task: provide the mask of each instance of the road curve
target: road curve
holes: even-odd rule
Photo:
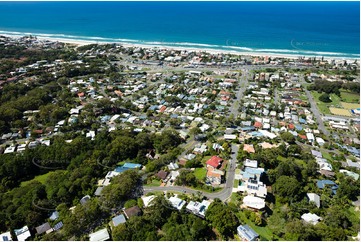
[[[228,166],[227,172],[227,176],[225,186],[221,191],[213,193],[206,192],[194,189],[188,187],[178,186],[159,187],[147,186],[143,186],[143,190],[146,194],[146,192],[161,191],[166,192],[164,191],[171,192],[179,192],[183,193],[194,194],[201,193],[201,194],[209,199],[213,199],[218,198],[223,201],[225,201],[231,196],[233,188],[233,184],[235,175],[235,172],[237,157],[239,146],[235,144],[232,144],[231,148],[232,152],[230,162]]]

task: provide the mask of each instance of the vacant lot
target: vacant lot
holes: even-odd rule
[[[204,168],[196,168],[194,174],[198,180],[204,181],[204,180],[206,176],[207,170]]]
[[[336,108],[331,107],[329,108],[331,113],[336,115],[345,116],[352,116],[349,110],[348,109]]]
[[[343,108],[348,109],[353,109],[360,108],[360,104],[355,103],[351,103],[341,102],[341,106],[342,104]]]
[[[49,172],[44,174],[36,176],[31,180],[26,181],[22,182],[21,182],[20,186],[22,187],[27,185],[33,181],[37,181],[43,184],[45,184],[46,180],[49,175],[53,173],[54,172]]]

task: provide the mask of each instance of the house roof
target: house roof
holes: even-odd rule
[[[265,200],[261,198],[248,195],[247,196],[243,198],[243,202],[246,206],[257,209],[263,209],[265,206]]]
[[[211,166],[215,168],[216,168],[222,163],[223,159],[217,156],[212,156],[206,163],[206,164]]]
[[[12,241],[11,233],[10,232],[7,232],[0,234],[0,241]]]
[[[244,144],[244,146],[243,150],[248,152],[249,153],[255,153],[255,149],[254,149],[253,145]]]
[[[262,123],[257,121],[254,123],[254,127],[259,128],[263,127],[262,126]]]
[[[307,196],[309,200],[310,201],[314,202],[318,208],[319,208],[321,204],[320,203],[320,196],[315,193],[307,193]]]
[[[237,227],[237,231],[240,236],[244,238],[248,241],[254,241],[259,235],[251,228],[247,225],[241,225]]]
[[[126,220],[123,214],[122,214],[120,215],[119,215],[113,218],[112,220],[113,226],[118,226],[116,225],[122,224],[126,222]]]
[[[168,172],[161,170],[155,175],[158,177],[163,180],[166,179],[166,178],[168,174]]]
[[[90,238],[89,241],[105,241],[109,239],[110,237],[108,232],[106,228],[102,229],[89,235]]]
[[[50,229],[51,229],[51,227],[49,223],[47,223],[49,222],[45,223],[37,227],[36,228],[37,234],[41,234],[44,233]]]
[[[102,191],[104,188],[105,187],[98,187],[95,192],[94,195],[96,196],[100,196]]]
[[[320,217],[315,214],[311,213],[307,213],[305,214],[304,214],[300,217],[304,220],[309,223],[311,223],[315,225],[316,224],[317,224],[320,219]]]
[[[49,218],[49,219],[53,221],[57,219],[58,217],[59,219],[59,212],[58,211],[54,211]]]
[[[207,177],[210,177],[221,178],[222,175],[224,175],[224,172],[220,170],[218,170],[212,167],[208,167],[207,170]]]
[[[141,212],[140,208],[138,206],[134,206],[132,207],[124,210],[124,212],[125,214],[128,219],[131,217],[135,216],[139,216]]]
[[[19,229],[14,229],[15,234],[17,237],[18,241],[25,241],[28,237],[32,237],[31,236],[28,226],[25,226]]]

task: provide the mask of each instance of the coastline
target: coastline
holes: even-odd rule
[[[327,61],[336,60],[345,60],[349,62],[355,61],[360,62],[360,58],[358,57],[329,56],[309,54],[298,54],[272,53],[251,51],[231,50],[191,46],[187,47],[181,46],[175,46],[164,44],[160,42],[149,42],[148,44],[140,43],[129,43],[121,41],[112,41],[98,40],[95,37],[94,40],[87,40],[79,39],[44,36],[32,35],[33,36],[40,40],[45,40],[55,42],[59,42],[81,46],[91,44],[118,44],[125,47],[131,47],[152,48],[156,48],[172,50],[176,50],[194,52],[206,52],[210,54],[228,54],[244,56],[249,57],[260,57],[279,58],[283,58],[292,60],[296,60],[301,57],[308,58],[316,58],[318,61],[322,58]],[[28,35],[15,34],[17,35],[0,33],[0,36],[4,36],[17,39]],[[237,47],[228,47],[231,48],[239,48]],[[200,44],[193,44],[196,45],[202,45]],[[206,44],[203,46],[207,46]]]

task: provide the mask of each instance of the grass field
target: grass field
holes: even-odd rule
[[[144,185],[147,186],[160,186],[162,182],[155,179],[153,179],[151,183]]]
[[[341,91],[341,100],[348,103],[353,103],[360,104],[360,94],[348,92],[346,91]]]
[[[343,116],[347,116],[351,117],[352,115],[348,109],[338,108],[330,107],[329,109],[332,114],[337,115]]]
[[[271,241],[273,240],[272,232],[267,226],[265,227],[256,226],[255,224],[248,219],[247,218],[244,213],[240,212],[236,214],[240,217],[241,220],[246,222],[254,231],[260,235],[260,240],[264,240]]]
[[[331,155],[327,152],[323,152],[321,151],[323,158],[327,159],[332,161],[333,160]]]
[[[355,109],[360,108],[360,104],[356,103],[353,103],[341,102],[341,106],[342,104],[343,108],[348,109]]]
[[[207,161],[208,160],[212,157],[210,156],[206,156],[202,158],[202,162],[204,165]]]
[[[206,176],[207,170],[204,168],[196,168],[194,172],[194,174],[198,180],[204,181],[204,179]]]
[[[35,177],[31,180],[26,181],[22,182],[21,182],[20,186],[22,187],[27,185],[31,182],[35,180],[36,181],[41,182],[39,183],[45,184],[47,177],[52,173],[54,172],[48,172],[48,173],[41,175],[39,175]]]
[[[339,97],[335,94],[330,94],[330,99],[333,101],[329,103],[325,103],[319,100],[319,96],[323,94],[321,94],[315,91],[311,91],[312,94],[320,112],[324,114],[331,114],[345,116],[352,116],[349,110],[350,109],[358,108],[360,107],[359,103],[360,99],[359,95],[353,93],[349,93],[344,91],[341,92],[341,98]]]
[[[322,94],[315,91],[310,92],[312,93],[314,99],[317,104],[318,108],[319,109],[321,113],[326,114],[331,114],[329,107],[341,107],[340,100],[340,99],[337,95],[333,94],[330,95],[330,99],[333,101],[329,103],[325,103],[319,100],[319,98]]]

